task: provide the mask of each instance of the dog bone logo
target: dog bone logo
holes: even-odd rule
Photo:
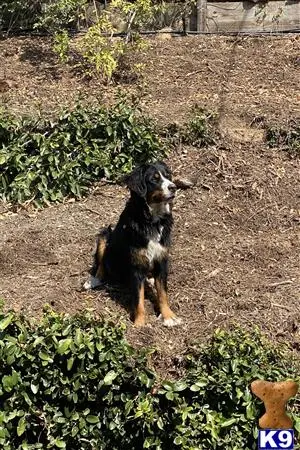
[[[298,391],[298,384],[293,381],[271,382],[260,380],[256,380],[251,383],[251,390],[256,396],[264,402],[266,412],[259,420],[259,427],[265,429],[289,429],[293,427],[293,421],[286,413],[286,405],[289,399],[295,396]]]

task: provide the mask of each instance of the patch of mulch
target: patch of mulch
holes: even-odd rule
[[[299,54],[300,40],[298,34],[285,36],[241,37],[208,36],[178,37],[164,41],[148,38],[149,49],[131,63],[145,63],[144,77],[130,84],[126,83],[121,87],[128,92],[142,94],[144,108],[161,123],[183,122],[193,105],[197,103],[219,112],[220,120],[229,116],[246,118],[251,120],[258,116],[272,117],[280,121],[288,116],[299,115],[299,67],[295,62]],[[19,113],[36,114],[40,111],[48,114],[54,112],[62,105],[73,105],[78,96],[86,94],[90,100],[98,98],[104,101],[111,101],[121,85],[113,84],[106,86],[100,78],[90,79],[77,72],[71,67],[59,64],[56,55],[52,52],[50,38],[28,37],[8,38],[0,42],[0,79],[3,83],[3,87],[0,91],[0,101],[10,109]]]

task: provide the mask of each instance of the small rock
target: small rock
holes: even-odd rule
[[[166,27],[162,29],[156,34],[156,39],[162,41],[168,40],[172,39],[172,28],[170,27]]]
[[[191,181],[187,179],[183,178],[176,178],[174,181],[175,184],[177,188],[184,189],[192,188],[194,185],[195,184]]]
[[[3,92],[1,93],[8,91],[10,89],[10,85],[7,81],[3,80],[0,79],[0,92]]]

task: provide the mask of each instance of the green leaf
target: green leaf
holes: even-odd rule
[[[63,440],[59,439],[56,439],[54,442],[55,446],[58,448],[66,448],[66,444]]]
[[[236,423],[237,419],[236,421],[236,418],[230,418],[232,419],[225,420],[225,421],[221,423],[221,427],[227,427],[235,423]]]
[[[67,362],[67,368],[69,372],[71,369],[72,369],[74,361],[74,358],[72,357],[68,359]]]
[[[7,392],[11,392],[13,388],[17,385],[19,380],[19,376],[17,372],[13,371],[12,375],[4,375],[2,378],[2,383],[4,388]]]
[[[17,428],[17,435],[20,437],[25,432],[26,428],[26,421],[25,417],[21,417],[18,423]]]
[[[134,418],[138,418],[143,416],[144,414],[142,410],[137,410],[134,416]]]
[[[8,327],[12,321],[14,317],[14,315],[15,314],[11,313],[9,314],[5,317],[5,318],[0,321],[0,331],[2,331]]]
[[[178,436],[174,439],[175,446],[176,445],[181,445],[182,443],[182,437]]]
[[[57,351],[58,354],[62,355],[62,354],[66,353],[70,346],[72,342],[72,339],[70,338],[66,338],[68,339],[63,339],[58,342]]]
[[[175,392],[179,392],[184,390],[188,387],[187,386],[186,382],[181,381],[183,382],[177,381],[179,382],[174,383],[174,390]]]
[[[31,385],[31,389],[34,394],[38,394],[37,393],[39,389],[39,384],[34,384],[32,381]]]
[[[39,354],[39,356],[42,360],[47,361],[52,361],[52,359],[49,355],[44,352],[40,351]]]
[[[6,361],[8,365],[12,365],[15,361],[15,357],[14,355],[10,355],[8,356]]]
[[[171,401],[175,400],[174,399],[174,393],[172,392],[167,392],[166,394],[166,398]]]
[[[74,437],[78,434],[79,430],[80,429],[76,426],[74,427],[73,427],[71,432],[71,436]]]
[[[300,421],[297,417],[294,423],[294,427],[299,434],[300,432]]]
[[[113,381],[118,375],[115,371],[109,371],[104,378],[103,383],[106,385],[111,385]]]
[[[32,402],[29,397],[27,393],[25,392],[22,393],[22,394],[27,404],[30,406],[32,405]]]
[[[164,429],[164,425],[163,421],[161,417],[160,416],[157,422],[157,425],[159,429],[163,430]]]
[[[163,382],[162,387],[167,390],[170,391],[172,391],[174,388],[174,383],[168,381],[164,381],[166,382]]]
[[[75,337],[74,340],[77,346],[80,346],[81,345],[83,341],[83,337],[82,332],[80,329],[81,328],[77,328],[75,333]]]
[[[99,418],[97,416],[93,415],[88,415],[86,418],[86,420],[88,423],[95,424],[99,422]]]
[[[248,404],[246,407],[246,415],[247,419],[251,420],[254,419],[255,415],[254,414],[254,408],[252,404]]]

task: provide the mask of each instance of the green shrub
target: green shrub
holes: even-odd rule
[[[53,36],[53,50],[57,55],[61,63],[67,63],[69,59],[70,43],[70,41],[67,30],[63,30],[59,32],[55,32]]]
[[[73,111],[64,110],[55,121],[43,119],[36,120],[23,118],[18,121],[5,113],[0,116],[0,197],[5,201],[22,203],[33,200],[38,205],[52,201],[60,201],[70,195],[78,198],[87,193],[90,185],[104,176],[114,180],[121,174],[129,172],[135,164],[157,159],[165,154],[153,124],[147,117],[143,116],[135,105],[129,106],[122,98],[114,107],[107,109],[101,106],[82,106],[78,104]]]
[[[153,416],[151,409],[150,390],[155,378],[153,372],[147,368],[147,355],[135,351],[124,341],[123,327],[96,320],[89,316],[64,317],[50,312],[46,314],[41,322],[35,326],[31,326],[27,320],[10,312],[0,318],[0,399],[1,403],[0,422],[0,447],[6,450],[48,448],[87,449],[111,449],[128,448],[133,441],[137,444],[143,442],[145,430],[141,418],[147,417],[147,427],[151,427],[150,433],[155,432],[157,417]]]
[[[112,36],[107,37],[113,34],[114,30],[112,25],[107,16],[103,12],[97,23],[89,28],[78,44],[77,51],[83,60],[82,65],[79,64],[86,74],[92,75],[95,74],[101,74],[104,81],[109,82],[116,71],[118,66],[118,62],[125,50],[125,47],[123,41],[113,39]],[[104,36],[105,32],[108,36]]]
[[[43,449],[65,448],[69,449],[110,450],[151,448],[155,449],[244,450],[256,448],[257,421],[263,411],[259,402],[250,392],[249,385],[254,378],[273,380],[299,377],[299,363],[286,356],[285,352],[274,347],[262,337],[258,331],[247,333],[239,329],[232,331],[217,331],[211,340],[203,346],[195,346],[185,358],[185,376],[175,381],[161,380],[151,367],[150,352],[132,349],[124,339],[124,327],[96,319],[87,313],[70,317],[47,311],[41,321],[31,324],[27,319],[10,312],[0,314],[0,445],[4,450]]]
[[[34,26],[36,28],[48,31],[50,34],[54,32],[60,32],[66,29],[71,28],[77,28],[79,20],[84,18],[85,12],[85,8],[88,3],[88,0],[56,0],[50,1],[44,3],[39,15],[36,19]]]
[[[35,22],[38,18],[41,12],[41,2],[37,0],[2,0],[0,3],[0,31],[4,30],[8,33],[12,30],[20,30],[25,29],[32,28]]]
[[[293,155],[300,155],[300,120],[291,120],[284,126],[273,126],[267,127],[266,135],[266,139],[268,144],[271,148],[278,147],[288,152]]]
[[[174,430],[174,441],[183,449],[198,448],[202,450],[216,449],[221,450],[248,450],[257,448],[257,432],[258,418],[262,415],[263,409],[260,404],[250,391],[250,385],[253,380],[259,378],[271,381],[277,381],[289,378],[299,379],[299,361],[289,361],[284,349],[280,349],[272,345],[256,330],[249,333],[238,328],[232,331],[217,330],[211,340],[205,345],[199,348],[195,348],[193,353],[187,357],[187,374],[185,379],[186,389],[182,390],[178,398],[173,419],[175,423]]]
[[[182,133],[183,141],[184,143],[198,147],[202,147],[206,145],[210,145],[215,143],[217,137],[216,126],[216,114],[201,107],[196,105],[193,109],[191,113],[191,118],[186,124]]]
[[[180,145],[185,144],[201,148],[215,143],[218,138],[217,124],[216,120],[217,116],[213,111],[209,111],[202,107],[195,105],[190,112],[190,118],[188,121],[181,125],[177,123],[171,123],[163,127],[160,131],[162,138],[170,145],[176,147]]]

